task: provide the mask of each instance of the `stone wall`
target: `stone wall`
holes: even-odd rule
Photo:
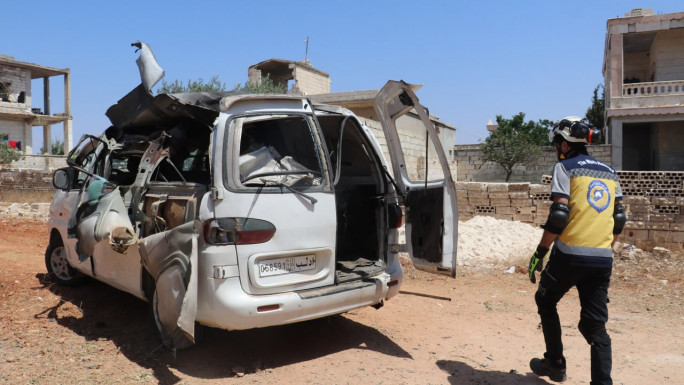
[[[0,201],[5,202],[20,202],[24,203],[41,202],[50,202],[54,194],[55,190],[52,184],[52,171],[48,170],[28,170],[10,169],[2,168],[0,171]]]
[[[20,160],[12,162],[11,167],[12,169],[25,170],[45,170],[50,171],[67,166],[66,161],[66,156],[62,155],[24,155],[24,158]]]
[[[483,164],[482,159],[482,153],[480,149],[480,145],[456,145],[454,148],[454,159],[456,166],[452,173],[454,173],[457,181],[470,182],[505,182],[505,172],[502,167],[497,164],[489,162]],[[543,175],[548,175],[552,173],[553,166],[557,161],[555,150],[553,147],[544,147],[542,159],[534,164],[527,166],[520,165],[515,167],[511,177],[510,182],[520,182],[539,183]],[[610,145],[589,145],[588,150],[590,155],[610,166],[612,153]]]
[[[619,241],[645,249],[659,246],[674,250],[684,249],[684,172],[619,172],[628,221]],[[457,182],[457,189],[459,212],[459,220],[467,220],[477,215],[491,216],[498,219],[519,221],[539,226],[546,222],[550,206],[550,177],[546,176],[543,180],[546,184],[515,183],[501,183]]]

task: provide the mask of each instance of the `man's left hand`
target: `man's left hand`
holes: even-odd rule
[[[530,281],[534,284],[536,281],[535,271],[542,271],[543,260],[545,256],[548,252],[548,248],[542,246],[538,246],[537,249],[531,258],[529,264],[529,270],[528,272]]]

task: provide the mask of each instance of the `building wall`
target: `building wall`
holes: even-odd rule
[[[653,70],[651,70],[652,65],[651,60],[651,56],[646,52],[633,52],[624,54],[624,78],[630,79],[635,78],[640,82],[650,81]]]
[[[655,40],[651,48],[651,57],[653,72],[654,72],[653,81],[671,81],[684,79],[684,45],[684,29],[674,29],[670,30],[659,31]]]
[[[324,76],[317,72],[312,71],[301,65],[297,65],[294,69],[293,74],[298,91],[305,95],[321,94],[330,92],[331,81],[329,77]]]
[[[425,158],[425,129],[420,120],[416,117],[412,115],[404,115],[397,122],[397,128],[405,158],[407,173],[414,180],[423,180],[425,177],[425,169],[426,165]],[[386,138],[381,125],[378,121],[359,115],[357,115],[360,121],[369,128],[377,139],[390,169],[392,169],[390,156],[388,150]],[[430,146],[428,150],[428,173],[431,180],[444,178],[434,147]],[[449,141],[453,142],[455,133],[453,129],[444,128],[439,131],[440,141],[443,147],[448,147],[443,149],[448,159],[452,159],[449,156],[451,146],[444,145]],[[450,167],[455,181],[455,165],[451,162]],[[354,113],[359,113],[355,109]]]
[[[22,150],[26,150],[27,141],[25,137],[25,126],[23,121],[7,120],[0,120],[0,133],[8,134],[8,139],[14,141],[21,141]]]
[[[0,112],[7,114],[18,113],[24,111],[30,111],[31,102],[30,93],[31,80],[29,71],[25,69],[8,66],[0,66],[0,83],[10,83],[8,100],[0,100]],[[31,150],[31,143],[32,139],[30,126],[27,128],[23,120],[16,120],[0,117],[0,133],[8,134],[8,140],[21,142],[22,151]],[[18,103],[21,93],[23,93],[23,103]]]
[[[506,174],[502,167],[497,164],[489,162],[483,164],[482,159],[482,153],[479,145],[458,145],[454,147],[454,154],[453,158],[456,164],[455,169],[455,180],[467,182],[504,182]],[[541,180],[543,175],[550,175],[557,160],[555,149],[552,147],[545,147],[543,151],[542,159],[531,165],[521,165],[515,166],[509,182],[522,182],[537,183]],[[587,147],[590,155],[611,166],[611,145],[591,145]]]
[[[657,143],[656,155],[657,159],[656,170],[673,171],[684,170],[684,158],[682,155],[682,143],[684,143],[684,121],[671,121],[669,122],[660,122],[655,130],[655,139],[654,143]]]
[[[22,109],[29,109],[31,105],[30,93],[31,75],[29,71],[25,69],[8,66],[0,66],[0,82],[4,82],[11,83],[11,95],[9,101],[0,101],[0,106],[2,107]],[[17,103],[17,101],[21,92],[24,92],[25,96],[24,103]]]

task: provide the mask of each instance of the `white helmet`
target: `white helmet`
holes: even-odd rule
[[[557,122],[549,133],[549,141],[553,142],[554,138],[558,135],[562,136],[566,141],[576,143],[582,143],[587,144],[596,142],[600,139],[601,131],[597,129],[585,118],[580,118],[576,116],[568,116]]]

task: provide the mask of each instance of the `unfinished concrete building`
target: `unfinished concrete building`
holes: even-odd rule
[[[70,69],[59,69],[15,60],[9,56],[0,55],[0,132],[7,135],[7,143],[29,157],[22,162],[49,163],[47,159],[32,159],[31,155],[37,152],[33,147],[33,141],[32,126],[43,126],[43,154],[50,154],[52,146],[51,140],[52,136],[51,125],[63,123],[64,137],[64,153],[70,150],[72,142],[72,122],[70,102]],[[64,106],[61,112],[52,112],[50,98],[50,77],[62,76],[64,84]],[[33,108],[31,84],[33,79],[42,79],[43,108]],[[48,164],[35,164],[39,168],[51,166]]]
[[[289,93],[300,95],[309,95],[314,94],[329,93],[331,82],[329,74],[314,68],[308,60],[297,62],[273,58],[253,65],[248,68],[248,78],[250,83],[260,83],[263,77],[269,76],[273,83],[282,86],[287,89]]]
[[[620,170],[651,171],[671,171],[684,170],[684,152],[681,147],[684,142],[684,12],[656,15],[649,9],[635,9],[620,18],[608,19],[603,68],[605,88],[607,143],[612,144],[612,166]]]

